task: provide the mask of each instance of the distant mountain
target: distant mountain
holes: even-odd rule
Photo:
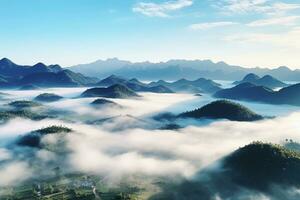
[[[236,86],[232,88],[220,90],[213,95],[218,98],[223,98],[239,100],[256,101],[263,101],[261,102],[268,101],[268,100],[274,92],[274,91],[268,88],[261,86],[257,86],[251,83],[246,82],[248,83],[243,83]]]
[[[226,119],[234,121],[254,121],[263,119],[263,117],[262,116],[255,113],[249,109],[244,106],[240,104],[225,100],[219,100],[221,101],[216,101],[206,105],[201,108],[191,111],[180,114],[179,117],[189,118],[202,119],[200,118],[217,119]]]
[[[247,75],[242,79],[244,80],[234,82],[235,85],[248,82],[253,84],[255,85],[267,87],[273,89],[278,88],[287,87],[288,85],[269,75],[265,75],[265,76],[261,78],[258,76],[252,73],[251,73]]]
[[[97,77],[101,78],[104,77],[114,74],[115,71],[120,69],[123,67],[128,66],[132,64],[131,62],[127,61],[120,60],[116,58],[111,58],[113,59],[102,60],[98,60],[94,62],[87,64],[81,64],[68,68],[71,70],[75,72],[84,74],[88,76]]]
[[[241,84],[236,86],[232,88],[221,90],[215,93],[214,96],[218,98],[234,99],[239,100],[254,101],[273,104],[285,104],[289,105],[300,106],[300,84],[297,84],[283,88],[282,89],[278,91],[274,91],[268,88],[261,86],[254,85],[250,83],[243,83]]]
[[[115,84],[125,84],[128,80],[124,78],[114,75],[112,75],[108,77],[103,79],[104,80],[100,80],[97,84],[99,86],[108,87]]]
[[[47,66],[42,63],[38,63],[32,66],[18,65],[6,58],[0,59],[0,87],[21,87],[22,91],[23,89],[27,90],[34,87],[28,87],[34,85],[34,86],[51,87],[55,86],[60,87],[81,86],[90,85],[94,84],[100,80],[95,78],[87,77],[79,73],[75,73],[69,70],[64,69],[57,65],[51,65]]]
[[[95,78],[86,77],[79,73],[75,73],[69,70],[61,70],[63,71],[55,72],[47,72],[35,73],[27,75],[22,78],[18,81],[18,84],[21,85],[33,84],[37,86],[46,87],[64,87],[83,86],[96,84],[95,83],[99,80]]]
[[[12,107],[17,109],[21,109],[32,108],[42,106],[42,104],[32,101],[21,100],[19,101],[14,101],[9,103],[8,105]]]
[[[81,97],[97,97],[114,98],[125,98],[138,97],[139,95],[134,92],[134,91],[123,85],[117,84],[116,84],[106,88],[92,88],[85,91],[81,94]]]
[[[166,62],[153,63],[149,62],[141,62],[133,63],[128,61],[124,61],[113,58],[115,59],[99,60],[93,63],[74,66],[69,68],[70,69],[89,76],[95,76],[101,78],[105,77],[111,74],[114,74],[128,78],[134,77],[143,80],[157,80],[161,79],[168,80],[176,80],[181,78],[192,79],[196,79],[200,77],[217,80],[237,80],[242,79],[246,74],[253,73],[261,76],[270,75],[277,79],[287,81],[300,81],[300,70],[292,70],[283,66],[275,69],[261,68],[258,67],[254,68],[245,68],[240,66],[230,65],[223,62],[219,62],[215,63],[209,60],[170,60]]]
[[[143,83],[136,79],[131,79],[129,80],[118,76],[112,75],[100,81],[95,85],[99,86],[106,87],[117,84],[125,85],[127,87],[136,92],[145,92],[164,93],[173,93],[173,91],[167,87],[162,85],[159,85],[151,86],[147,84]]]
[[[214,93],[217,91],[221,90],[221,85],[211,80],[202,78],[199,78],[199,79],[192,81],[184,79],[181,79],[174,82],[168,82],[161,80],[160,80],[156,82],[152,82],[148,85],[153,86],[162,85],[167,87],[176,92],[189,92],[196,93],[203,92],[210,93]]]
[[[6,58],[4,58],[0,60],[0,75],[4,76],[13,77],[18,77],[28,75],[33,73],[50,72],[55,72],[55,73],[60,71],[63,69],[58,65],[52,65],[46,66],[46,65],[42,63],[38,63],[32,66],[26,66],[18,65]]]

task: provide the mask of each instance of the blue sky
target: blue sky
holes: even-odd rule
[[[211,59],[215,61],[223,61],[233,64],[252,67],[256,66],[273,67],[284,65],[294,68],[300,68],[300,0],[295,0],[0,0],[0,57],[7,57],[21,64],[31,64],[41,61],[49,64],[56,63],[66,66],[114,57],[134,61],[143,61],[147,60],[155,62],[171,59]]]

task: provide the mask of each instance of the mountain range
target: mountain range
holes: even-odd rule
[[[118,76],[112,75],[102,80],[95,84],[98,86],[104,87],[108,87],[116,84],[120,84],[125,86],[136,92],[145,92],[164,93],[173,93],[173,91],[167,87],[163,85],[159,85],[151,86],[153,85],[143,83],[138,80],[134,78],[129,80]]]
[[[262,68],[258,67],[252,68],[247,68],[234,65],[230,65],[224,62],[219,62],[215,63],[210,60],[170,60],[166,62],[153,63],[149,62],[133,62],[112,58],[114,59],[100,60],[87,64],[82,64],[70,67],[69,69],[75,72],[78,72],[88,76],[94,76],[99,78],[103,78],[112,74],[128,78],[132,78],[134,77],[143,80],[157,80],[161,79],[168,80],[176,80],[181,78],[194,79],[201,77],[218,80],[239,80],[251,72],[260,76],[270,75],[278,79],[286,81],[300,81],[300,70],[292,70],[287,67],[283,66],[274,69]]]
[[[114,98],[126,98],[139,97],[139,95],[129,88],[123,85],[117,84],[104,88],[103,87],[97,88],[92,88],[88,89],[81,94],[81,97],[97,97]]]
[[[0,59],[0,86],[5,87],[22,87],[26,85],[30,85],[33,87],[39,86],[44,87],[57,87],[64,86],[62,87],[70,86],[68,87],[79,86],[85,86],[94,84],[99,81],[97,78],[93,78],[85,76],[79,73],[76,73],[70,70],[62,68],[58,65],[51,65],[47,66],[42,63],[38,63],[32,66],[19,65],[6,58]]]
[[[254,101],[273,104],[285,104],[289,105],[300,106],[300,84],[296,84],[286,87],[283,88],[278,91],[273,91],[272,89],[262,86],[258,86],[248,82],[247,83],[243,83],[236,86],[232,88],[220,90],[213,95],[218,98],[232,99],[239,100]]]
[[[244,80],[234,82],[235,86],[236,85],[243,83],[247,83],[247,82],[251,83],[255,85],[267,87],[273,89],[279,88],[286,87],[289,85],[269,75],[265,75],[264,77],[259,77],[258,75],[251,73],[247,75],[242,79]]]
[[[62,69],[59,65],[52,65],[46,66],[46,65],[42,63],[38,63],[32,66],[20,65],[16,64],[7,58],[4,58],[0,60],[0,75],[4,77],[20,77],[28,75],[34,73],[51,72],[55,73],[63,70]]]
[[[214,93],[222,89],[220,84],[208,79],[203,78],[199,78],[193,81],[185,79],[180,79],[176,81],[172,82],[167,82],[163,80],[160,80],[156,82],[152,82],[148,84],[151,86],[156,86],[161,85],[169,88],[173,90],[173,91],[180,92],[199,93],[203,92],[208,93]]]

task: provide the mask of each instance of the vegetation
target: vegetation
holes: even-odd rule
[[[176,130],[182,128],[180,125],[172,123],[168,124],[167,124],[161,127],[160,129],[165,130]]]
[[[42,104],[32,101],[29,101],[23,100],[21,101],[14,101],[8,104],[8,105],[18,109],[29,108],[35,107],[42,106]]]
[[[114,104],[114,106],[118,105],[118,104],[112,101],[105,99],[98,99],[94,100],[91,104],[91,105],[96,106],[108,105],[113,106]]]
[[[215,93],[214,96],[218,98],[234,99],[239,100],[254,101],[273,104],[285,104],[289,105],[300,106],[300,84],[297,84],[286,87],[278,91],[274,91],[268,88],[262,86],[258,86],[250,83],[242,83],[232,88],[221,90]]]
[[[134,186],[121,185],[117,187],[111,188],[105,183],[102,182],[101,179],[95,176],[89,176],[81,174],[67,174],[62,176],[58,173],[56,178],[44,180],[29,181],[20,186],[16,187],[12,187],[1,191],[0,196],[1,199],[10,200],[50,200],[92,200],[96,199],[109,200],[138,200],[138,195],[139,189]],[[55,173],[61,169],[59,167],[55,168]]]
[[[173,91],[178,92],[197,93],[202,92],[211,93],[215,93],[215,92],[220,90],[220,84],[217,83],[211,80],[202,78],[199,78],[199,79],[191,81],[190,80],[182,79],[170,83],[165,81],[159,80],[161,81],[156,82],[152,82],[148,85],[153,86],[155,86],[162,85],[169,88]]]
[[[47,118],[48,116],[43,115],[31,112],[32,111],[24,110],[14,110],[12,111],[0,111],[0,120],[1,122],[5,122],[11,119],[19,117],[21,118],[25,118],[33,120],[41,120]]]
[[[300,145],[299,143],[294,141],[290,139],[291,140],[286,139],[284,146],[286,148],[290,150],[297,151],[295,152],[300,152]]]
[[[255,142],[251,144],[239,149],[233,153],[224,160],[224,167],[229,170],[226,172],[236,183],[253,188],[263,190],[267,190],[271,184],[279,184],[293,186],[300,186],[300,174],[298,173],[300,169],[300,153],[286,148],[282,146],[273,144],[269,144],[260,142]]]
[[[41,134],[42,135],[52,134],[57,133],[64,133],[62,132],[67,133],[72,132],[72,129],[68,128],[64,126],[59,126],[53,125],[55,126],[51,126],[44,128],[34,131],[35,132],[37,132]]]
[[[124,85],[117,84],[106,88],[92,88],[87,90],[80,95],[83,97],[98,97],[115,98],[125,98],[136,97],[140,96]]]
[[[288,85],[269,75],[267,75],[261,78],[258,76],[254,74],[250,73],[251,74],[246,75],[243,80],[234,82],[235,86],[236,85],[243,83],[251,83],[258,86],[262,86],[274,89],[276,88],[287,87]]]
[[[173,91],[166,87],[162,85],[157,85],[153,86],[143,83],[136,79],[132,79],[128,80],[124,78],[113,75],[110,76],[104,79],[97,83],[98,86],[102,86],[107,87],[118,84],[123,85],[136,92],[145,92],[164,93],[173,93]]]
[[[36,97],[35,98],[36,101],[47,102],[54,102],[62,99],[64,97],[51,93],[45,93],[41,94]]]
[[[41,148],[41,144],[40,144],[42,136],[50,134],[63,133],[68,133],[72,131],[72,129],[62,126],[48,126],[50,127],[43,128],[29,133],[19,138],[16,143],[21,146],[27,146],[32,147]]]
[[[236,121],[253,121],[263,119],[263,117],[262,116],[255,113],[244,106],[240,104],[225,100],[220,100],[211,103],[202,107],[202,108],[180,114],[179,117],[184,117],[200,119],[198,118],[222,119],[226,119]]]

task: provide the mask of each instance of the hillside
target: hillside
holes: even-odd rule
[[[127,98],[136,97],[140,96],[124,85],[117,84],[106,88],[92,88],[85,91],[81,94],[81,97],[97,97],[116,98]]]
[[[72,129],[66,127],[60,126],[51,126],[34,131],[33,131],[17,139],[16,144],[22,146],[26,146],[30,147],[41,148],[41,140],[44,135],[53,134],[64,133],[68,133],[72,132]]]
[[[136,79],[131,79],[129,80],[118,76],[112,75],[100,81],[95,85],[103,87],[108,87],[113,85],[118,84],[124,85],[132,90],[136,92],[144,92],[163,93],[173,93],[173,91],[167,87],[162,85],[159,85],[151,86],[147,84],[143,83]]]
[[[82,74],[71,72],[73,71],[67,70],[63,70],[56,73],[52,72],[46,72],[36,73],[25,76],[19,81],[19,85],[22,85],[33,84],[37,86],[46,87],[65,87],[80,86],[91,85],[97,83],[97,79],[84,76]]]
[[[246,75],[243,79],[244,80],[234,82],[235,86],[236,85],[243,83],[247,83],[248,82],[258,86],[262,86],[267,87],[272,89],[286,87],[289,85],[269,75],[265,75],[264,77],[260,78],[260,77],[256,75],[251,73],[251,74]]]
[[[193,81],[192,81],[185,79],[180,79],[176,81],[172,82],[168,82],[161,80],[154,82],[149,83],[149,86],[153,86],[162,85],[169,88],[174,91],[177,92],[200,93],[198,92],[214,93],[220,90],[221,90],[221,85],[211,80],[202,78],[200,78]]]
[[[263,119],[263,117],[262,116],[255,113],[249,109],[244,106],[240,104],[225,100],[219,100],[221,101],[216,101],[206,105],[198,109],[180,114],[179,117],[189,118],[202,119],[200,118],[217,119],[226,119],[234,121],[254,121]]]
[[[16,64],[7,58],[0,59],[0,87],[20,87],[25,90],[32,88],[31,85],[37,86],[48,87],[62,87],[79,86],[95,84],[98,80],[98,79],[87,77],[79,73],[75,73],[69,70],[65,70],[58,65],[50,65],[48,66],[42,63],[38,63],[32,66],[20,65]]]
[[[254,101],[273,104],[285,104],[289,105],[300,106],[300,84],[297,84],[286,87],[278,91],[274,91],[268,88],[266,88],[262,86],[257,86],[250,83],[243,83],[232,88],[221,90],[215,93],[214,96],[218,98],[234,99],[239,100]]]
[[[263,190],[269,189],[272,184],[276,184],[293,186],[298,187],[300,186],[300,176],[298,172],[300,169],[300,154],[294,151],[286,149],[282,146],[257,142],[251,144],[237,150],[230,155],[224,159],[224,168],[229,169],[228,173],[236,183],[252,188]]]
[[[42,104],[32,101],[29,101],[23,100],[21,101],[14,101],[9,103],[8,105],[17,109],[31,108],[36,107],[42,106]]]
[[[246,82],[248,83],[243,83],[236,86],[232,88],[220,90],[213,95],[218,98],[223,98],[239,100],[258,101],[264,102],[270,100],[268,100],[271,96],[275,92],[268,88],[261,86],[257,86],[253,84]]]
[[[163,186],[161,192],[151,197],[151,200],[171,199],[186,199],[190,200],[199,199],[207,200],[216,199],[229,199],[235,200],[248,199],[263,199],[260,197],[266,197],[267,199],[282,200],[280,199],[291,200],[298,199],[299,196],[294,193],[292,188],[298,188],[300,185],[300,176],[298,172],[300,169],[300,154],[294,151],[289,150],[283,146],[272,144],[259,142],[255,142],[235,150],[230,154],[222,158],[215,163],[201,170],[191,179],[187,179],[183,181]]]
[[[28,110],[11,110],[7,111],[0,111],[0,123],[3,123],[8,121],[9,120],[16,118],[21,118],[35,120],[41,120],[47,118],[48,116],[35,113]]]
[[[35,73],[48,72],[55,72],[55,73],[60,71],[63,69],[58,65],[52,65],[46,66],[46,65],[42,63],[38,63],[32,66],[19,65],[6,58],[4,58],[0,60],[0,75],[4,76],[13,77],[18,77],[27,75]]]
[[[62,99],[64,97],[55,94],[53,93],[45,93],[41,94],[34,98],[34,100],[44,102],[54,102]]]

